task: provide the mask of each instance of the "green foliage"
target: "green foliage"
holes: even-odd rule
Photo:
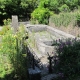
[[[69,7],[65,4],[63,5],[58,9],[62,12],[69,12],[70,11]]]
[[[42,7],[47,8],[51,11],[57,12],[58,11],[58,7],[59,5],[58,0],[40,0],[39,6],[37,7],[41,7],[44,8]]]
[[[5,26],[4,25],[1,31],[0,30],[0,35],[4,35],[10,30],[10,26],[8,25]]]
[[[0,35],[5,35],[10,29],[10,27],[11,19],[5,19],[4,21],[3,19],[4,25],[1,31],[0,30]]]
[[[78,1],[80,0],[65,0],[65,3],[69,6],[70,10],[75,10],[73,9],[78,8]]]
[[[49,0],[49,8],[50,10],[55,12],[58,13],[59,9],[58,11],[59,4],[58,0]]]
[[[78,8],[79,5],[80,7],[80,1],[78,0],[15,0],[17,1],[11,0],[0,0],[0,18],[1,22],[0,20],[1,23],[4,19],[11,18],[12,15],[18,15],[20,19],[21,18],[27,16],[25,17],[30,19],[31,18],[31,14],[34,10],[34,9],[38,7],[41,8],[47,8],[51,11],[56,12],[54,13],[59,13],[60,11],[64,11],[64,8],[68,10],[69,11],[70,11],[74,10]]]
[[[61,26],[65,26],[65,27],[71,24],[74,26],[75,26],[76,22],[76,14],[74,13],[60,13],[59,15],[55,15],[51,16],[50,21],[56,25],[54,26],[60,27]]]
[[[67,1],[63,0],[40,0],[40,2],[38,8],[32,12],[34,13],[31,14],[31,16],[33,23],[37,23],[48,24],[48,21],[50,14],[49,15],[46,9],[50,9],[48,10],[53,11],[56,13],[63,12],[70,12],[68,11],[73,10],[77,8],[78,4],[77,5],[78,1],[79,0],[73,0],[75,1],[70,0],[72,1],[66,0]],[[76,26],[76,19],[75,21],[76,17],[75,19],[75,14],[71,14],[67,13],[63,14],[65,13],[61,13],[59,16],[55,15],[54,17],[53,15],[53,20],[56,26],[67,26],[72,23],[74,27],[75,24]]]
[[[57,70],[58,68],[60,72],[64,73],[65,78],[67,78],[67,80],[77,80],[75,79],[79,76],[80,77],[79,73],[80,75],[80,40],[77,40],[76,38],[74,39],[68,39],[64,41],[63,41],[59,39],[59,41],[57,49],[57,53],[59,56],[59,61],[60,59],[58,66]]]
[[[49,22],[49,18],[51,14],[52,13],[48,10],[50,9],[44,8],[39,8],[35,9],[31,15],[32,19],[31,17],[32,21],[34,21],[36,24],[36,20],[39,24],[48,24]]]
[[[7,31],[1,36],[0,37],[2,37],[2,39],[0,43],[0,60],[1,58],[0,63],[0,75],[1,73],[0,78],[3,77],[3,79],[1,80],[3,80],[6,75],[13,73],[12,75],[12,79],[11,77],[10,75],[11,80],[15,79],[19,80],[17,79],[22,80],[27,79],[27,75],[26,77],[27,72],[26,71],[27,69],[26,58],[27,60],[26,55],[24,55],[26,51],[25,52],[26,48],[26,44],[25,43],[24,45],[25,41],[23,38],[24,33],[25,34],[24,30],[25,30],[23,26],[21,26],[19,30],[20,31],[15,34],[13,34],[13,29],[11,28]],[[6,28],[7,27],[3,27],[3,28],[4,31],[5,29],[4,28]]]
[[[43,7],[46,8],[49,6],[49,0],[40,0],[40,2],[38,6],[38,7],[43,8]]]
[[[64,8],[68,11],[77,9],[79,4],[78,5],[79,1],[80,0],[69,0],[71,1],[67,0],[40,0],[40,2],[39,6],[42,7],[47,8],[51,11],[54,11],[55,13],[59,13],[59,9],[60,11],[64,11]]]
[[[80,27],[80,13],[77,13],[76,16],[77,25]]]
[[[5,8],[5,0],[0,0],[0,10],[1,8],[0,13],[0,15],[6,15]],[[3,11],[1,11],[1,10],[2,10]]]
[[[11,19],[7,18],[9,19],[5,19],[3,20],[4,24],[5,25],[9,25],[11,23]]]
[[[13,70],[13,68],[11,69],[11,64],[9,60],[9,55],[10,53],[13,53],[14,49],[13,47],[14,47],[14,44],[13,43],[14,43],[14,39],[13,39],[13,36],[11,34],[9,34],[10,33],[10,30],[6,32],[5,35],[1,36],[2,37],[2,42],[0,43],[2,45],[0,46],[0,57],[1,57],[1,60],[0,63],[2,64],[0,65],[1,71],[0,72],[2,72],[1,74],[3,75],[0,75],[0,77],[4,77],[5,76],[5,74],[9,74],[9,71],[11,72]],[[3,30],[6,30],[4,29],[5,27],[3,28]],[[10,41],[10,45],[8,41]],[[4,61],[4,59],[6,60]],[[5,67],[5,65],[7,66]],[[6,33],[8,33],[6,34]],[[7,34],[8,34],[8,35]],[[12,45],[12,46],[11,46]],[[6,64],[5,63],[6,63]],[[4,65],[5,64],[5,65]],[[3,67],[3,68],[2,68]]]
[[[1,23],[4,19],[11,18],[12,15],[19,15],[17,16],[22,17],[26,16],[26,18],[30,18],[30,15],[32,11],[36,8],[38,4],[38,0],[15,0],[17,1],[11,0],[0,0],[0,18],[1,22],[0,20]]]
[[[0,0],[0,18],[1,22],[0,20],[1,23],[5,16],[5,19],[7,14],[5,7],[6,7],[5,4],[5,0]]]

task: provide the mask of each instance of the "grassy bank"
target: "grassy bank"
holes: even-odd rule
[[[49,21],[49,25],[61,30],[65,31],[66,32],[76,36],[77,37],[79,37],[80,35],[79,36],[80,32],[80,11],[78,10],[79,11],[69,12],[57,14],[53,14],[55,15],[51,16]]]

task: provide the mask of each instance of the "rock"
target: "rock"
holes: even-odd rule
[[[14,33],[18,31],[19,26],[18,25],[18,16],[16,15],[12,15],[12,26],[14,30]]]

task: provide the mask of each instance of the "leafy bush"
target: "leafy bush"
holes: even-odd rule
[[[59,9],[59,1],[57,0],[49,0],[49,4],[48,8],[52,11],[55,11],[53,12],[58,13],[59,12],[58,7]]]
[[[42,7],[47,8],[49,5],[49,0],[40,0],[38,7],[44,8]]]
[[[0,35],[4,35],[10,30],[10,26],[8,24],[7,26],[3,26],[2,30],[0,31]]]
[[[7,18],[9,19],[4,19],[3,21],[5,26],[6,25],[10,25],[11,21],[11,19]]]
[[[52,13],[48,10],[50,9],[44,8],[40,8],[40,7],[36,9],[35,9],[31,15],[31,20],[35,22],[34,23],[47,24],[49,23],[49,18],[51,14]],[[36,23],[36,21],[37,21],[37,22]]]
[[[77,80],[73,78],[77,77],[76,78],[79,76],[80,78],[79,73],[80,75],[80,40],[77,40],[76,38],[74,39],[68,39],[64,41],[60,40],[59,41],[57,49],[57,54],[59,55],[59,59],[60,61],[58,65],[58,70],[63,73],[65,74],[63,75],[67,78],[69,79],[67,80]]]
[[[69,7],[65,4],[63,5],[58,9],[62,12],[69,12],[70,11]]]
[[[47,8],[51,11],[55,11],[53,12],[58,13],[59,9],[58,11],[59,4],[59,1],[57,0],[40,0],[39,7],[42,7]]]
[[[76,18],[77,24],[80,28],[80,13],[77,13]]]
[[[7,75],[12,73],[13,71],[13,76],[10,80],[14,79],[15,80],[15,78],[18,80],[18,79],[21,80],[27,79],[27,75],[26,77],[27,72],[26,69],[27,69],[26,62],[26,55],[23,55],[26,53],[22,51],[25,51],[26,45],[25,43],[24,45],[25,41],[26,40],[23,40],[24,35],[23,37],[24,33],[25,34],[23,26],[21,26],[19,30],[16,34],[13,34],[13,29],[11,28],[4,34],[6,35],[3,34],[2,36],[1,34],[2,40],[0,43],[0,60],[1,58],[0,63],[0,71],[2,75],[0,75],[0,79],[2,76],[3,78]],[[12,76],[11,74],[10,78]],[[5,28],[4,26],[3,29]],[[9,77],[8,78],[9,80]]]
[[[3,21],[4,25],[1,31],[0,30],[0,35],[3,35],[7,33],[10,29],[10,27],[11,19],[4,19]]]
[[[0,0],[0,22],[1,24],[4,19],[11,18],[12,15],[18,15],[19,17],[23,17],[28,18],[30,19],[30,15],[33,10],[37,7],[39,1],[37,0],[15,0],[17,1],[9,0],[5,1],[7,0]],[[25,17],[25,16],[26,16],[27,17]]]
[[[65,0],[65,4],[69,6],[70,10],[73,10],[78,7],[79,0],[74,0],[68,1],[70,0]]]

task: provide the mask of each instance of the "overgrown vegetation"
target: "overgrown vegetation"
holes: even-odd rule
[[[79,80],[80,76],[79,73],[80,75],[80,48],[79,50],[80,46],[80,40],[77,40],[76,38],[74,39],[68,39],[64,41],[60,40],[59,41],[58,46],[56,50],[57,50],[57,54],[59,55],[59,60],[58,67],[55,69],[59,70],[59,72],[64,74],[65,80]]]
[[[22,20],[22,17],[29,19],[31,18],[31,13],[37,8],[41,7],[46,9],[46,8],[54,13],[67,12],[74,11],[74,10],[79,8],[80,4],[80,1],[78,0],[69,0],[71,1],[67,0],[15,0],[17,1],[9,0],[0,0],[0,21],[1,19],[0,24],[4,19],[11,18],[12,15],[18,15],[20,19],[21,18]],[[42,15],[42,12],[40,12],[41,13]],[[41,9],[39,10],[41,11]],[[45,15],[44,16],[45,18]]]
[[[26,61],[27,57],[25,54],[26,50],[26,46],[25,41],[23,37],[26,35],[23,27],[20,27],[19,32],[18,31],[15,35],[13,32],[13,29],[11,28],[9,24],[10,24],[11,20],[7,18],[11,18],[12,15],[18,15],[20,18],[25,17],[29,19],[31,18],[32,22],[32,23],[37,24],[35,23],[44,24],[48,24],[49,22],[49,17],[52,15],[51,19],[50,17],[51,22],[55,24],[56,27],[65,26],[65,27],[69,26],[70,27],[69,25],[76,26],[80,27],[80,13],[79,9],[80,5],[80,0],[15,0],[17,1],[11,0],[0,0],[0,22],[1,24],[4,19],[4,25],[2,31],[0,31],[0,80],[27,80],[27,66]],[[80,77],[80,49],[80,40],[72,39],[74,40],[68,40],[64,41],[58,40],[60,41],[58,45],[57,52],[59,56],[59,61],[58,67],[56,67],[59,72],[63,73],[66,80],[78,80]],[[32,36],[31,34],[31,39],[28,39],[28,42],[30,42],[33,48],[34,46],[35,48],[35,43],[34,45],[35,40],[33,39],[34,33]],[[59,80],[60,78],[56,79]],[[78,12],[75,11],[79,10],[78,11]]]
[[[63,12],[70,12],[75,10],[79,8],[78,7],[80,4],[78,4],[79,0],[70,0],[72,1],[66,0],[67,1],[61,0],[40,0],[40,2],[37,9],[34,10],[31,17],[32,17],[32,22],[33,20],[35,24],[37,20],[37,23],[48,24],[49,22],[49,17],[51,16],[49,12],[56,13],[54,14],[58,14],[60,15],[58,17],[55,15],[52,16],[54,17],[53,20],[56,26],[62,26],[60,25],[66,26],[70,24],[70,20],[72,24],[74,23],[75,25],[75,22],[72,23],[72,19],[73,17],[73,20],[76,15],[68,13],[69,14],[65,13],[66,14],[62,13],[60,14],[58,13]],[[77,20],[78,22],[79,17]],[[66,22],[63,22],[64,21]],[[79,25],[79,22],[78,23]]]
[[[57,15],[56,14],[50,18],[50,22],[55,24],[56,27],[64,26],[65,27],[69,26],[71,23],[74,27],[76,24],[76,14],[72,13],[59,13],[61,14]]]
[[[73,27],[77,26],[80,27],[80,12],[79,14],[80,11],[76,11],[78,12],[65,12],[67,13],[64,12],[57,15],[56,14],[54,15],[50,18],[50,22],[55,24],[56,28],[57,27],[63,26],[66,27],[70,25],[74,26]]]
[[[49,18],[51,14],[51,13],[47,7],[46,9],[42,7],[43,8],[40,7],[36,9],[35,9],[33,13],[31,15],[32,19],[31,17],[32,23],[37,24],[48,24],[49,22]]]
[[[77,25],[80,27],[80,12],[79,14],[80,11],[79,11],[76,16]]]
[[[27,61],[26,50],[26,46],[25,41],[23,37],[24,34],[26,34],[24,28],[24,26],[22,26],[20,27],[18,32],[15,34],[14,35],[13,30],[10,26],[9,29],[6,29],[8,25],[6,27],[5,25],[0,33],[0,40],[1,38],[0,47],[0,80],[7,80],[5,79],[10,80],[20,80],[24,79],[22,80],[27,80]]]
[[[27,19],[30,19],[30,15],[33,10],[37,7],[39,1],[37,0],[15,0],[17,1],[11,0],[0,0],[0,21],[1,19],[0,23],[2,23],[4,19],[11,18],[12,15],[17,15],[21,18],[24,17],[25,19],[25,15]]]

